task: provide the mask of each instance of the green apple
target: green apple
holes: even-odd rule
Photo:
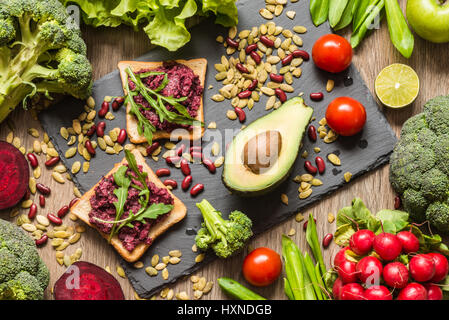
[[[439,43],[449,42],[449,0],[444,1],[434,0],[408,0],[407,4],[406,13],[408,22],[418,35],[427,40],[432,42]]]

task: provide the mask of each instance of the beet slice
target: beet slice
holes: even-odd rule
[[[72,264],[60,278],[56,282],[54,286],[54,296],[56,300],[124,300],[124,295],[121,287],[118,281],[110,274],[102,268],[94,264],[83,261],[79,261]]]
[[[16,148],[12,145],[4,141],[0,141],[0,210],[6,209],[15,206],[24,196],[27,190],[29,183],[29,168],[28,163],[23,154]]]

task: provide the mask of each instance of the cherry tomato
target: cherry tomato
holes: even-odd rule
[[[326,113],[326,117],[327,123],[332,130],[343,136],[351,136],[361,131],[365,124],[366,120],[366,111],[363,105],[355,99],[348,97],[338,97],[331,102],[328,107]]]
[[[351,64],[353,53],[350,43],[344,38],[335,34],[327,34],[319,38],[315,43],[312,50],[312,57],[317,67],[326,71],[333,73],[338,73],[348,68]]]
[[[255,286],[266,286],[274,282],[279,276],[281,272],[282,268],[282,263],[279,254],[271,249],[264,247],[260,247],[250,252],[245,258],[243,264],[243,274],[246,280],[251,284]]]

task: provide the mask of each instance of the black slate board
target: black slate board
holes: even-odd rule
[[[314,108],[315,123],[324,116],[326,107],[332,99],[338,96],[350,96],[356,98],[366,107],[368,120],[362,133],[350,138],[340,138],[332,144],[326,144],[321,140],[313,144],[305,137],[303,150],[307,150],[312,153],[315,146],[320,147],[323,158],[331,152],[339,154],[343,166],[335,168],[327,161],[327,172],[319,178],[324,182],[323,186],[315,188],[313,194],[306,200],[298,200],[298,185],[290,179],[269,195],[257,198],[243,199],[230,194],[220,181],[221,167],[213,176],[201,165],[192,165],[192,172],[195,182],[205,183],[205,191],[196,199],[179,189],[174,192],[188,206],[188,216],[164,235],[157,239],[141,260],[146,266],[150,265],[150,259],[156,253],[162,256],[167,255],[169,250],[179,249],[183,252],[182,263],[168,266],[170,275],[168,281],[164,281],[161,276],[149,277],[143,269],[135,269],[132,265],[122,262],[129,280],[140,297],[147,298],[169,283],[173,283],[179,278],[189,274],[215,258],[209,253],[201,264],[194,263],[195,254],[191,249],[194,242],[195,231],[199,228],[201,221],[201,214],[194,204],[204,198],[208,199],[215,207],[226,215],[233,210],[238,209],[248,214],[254,222],[254,233],[259,234],[290,217],[296,212],[328,195],[344,184],[343,172],[350,171],[355,178],[386,163],[397,139],[355,67],[351,66],[344,74],[331,75],[318,70],[310,60],[302,65],[303,75],[293,83],[296,90],[290,97],[304,91],[306,103]],[[157,61],[182,58],[187,59],[205,57],[208,61],[208,69],[204,96],[206,123],[216,120],[219,130],[208,130],[203,140],[206,152],[214,140],[223,137],[222,148],[233,138],[224,134],[224,129],[233,128],[240,128],[241,124],[227,119],[225,113],[229,106],[229,100],[219,104],[212,101],[211,97],[222,86],[214,80],[215,71],[213,66],[220,61],[221,56],[225,54],[223,46],[214,41],[218,34],[227,35],[227,30],[214,24],[212,20],[208,20],[191,29],[192,39],[190,43],[176,53],[169,52],[161,48],[153,50],[137,60],[148,61]],[[59,152],[63,154],[68,147],[59,134],[59,127],[64,126],[71,126],[71,119],[76,118],[83,110],[84,103],[68,98],[47,112],[41,113],[40,117],[43,127],[48,133]],[[277,24],[290,29],[297,24],[307,26],[308,32],[302,36],[304,43],[304,49],[310,52],[314,42],[319,36],[332,32],[326,24],[315,29],[310,19],[307,1],[292,4],[288,4],[282,15],[274,20]],[[92,162],[88,174],[78,173],[73,180],[83,193],[88,190],[124,156],[123,151],[120,155],[112,156],[99,151]],[[266,22],[257,12],[264,4],[264,0],[239,0],[238,4],[239,12],[239,30],[248,29]],[[123,94],[118,71],[114,71],[94,83],[93,95],[99,107],[105,95],[116,96]],[[320,102],[313,102],[308,99],[309,92],[323,91],[328,78],[335,78],[335,89]],[[247,112],[247,124],[268,112],[264,110],[266,98],[262,97],[261,102],[257,103],[251,112]],[[115,121],[107,122],[108,131],[115,127],[125,127],[125,112],[123,107],[116,115]],[[292,176],[304,173],[304,159],[298,156]],[[166,167],[165,161],[155,162],[149,158],[148,163],[155,170],[161,167]],[[290,200],[289,206],[281,205],[280,200],[280,193],[286,193]],[[62,160],[69,169],[74,161],[83,160],[78,154],[75,158]],[[285,10],[294,10],[298,13],[293,21],[285,16]],[[182,178],[181,170],[172,170],[172,177],[180,182]],[[353,77],[354,84],[350,86],[344,86],[343,79],[347,76]],[[213,85],[215,89],[207,90],[208,85]],[[105,241],[99,236],[97,241]]]

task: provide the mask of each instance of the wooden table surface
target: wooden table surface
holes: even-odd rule
[[[409,60],[403,58],[394,48],[390,42],[386,22],[383,21],[380,29],[365,39],[360,47],[356,50],[353,62],[358,67],[370,90],[374,94],[374,79],[381,69],[392,63],[406,63],[413,67],[419,75],[421,86],[419,97],[413,105],[402,110],[384,110],[387,119],[397,133],[406,119],[422,110],[422,105],[429,99],[438,95],[449,94],[449,45],[438,45],[429,43],[415,36],[415,49],[412,56]],[[385,208],[392,208],[395,195],[390,186],[388,176],[388,165],[360,178],[303,212],[304,214],[312,212],[318,221],[319,236],[335,231],[335,223],[330,224],[326,221],[328,213],[336,214],[339,208],[349,205],[354,197],[361,197],[373,212]],[[94,68],[94,79],[99,78],[115,69],[118,61],[134,58],[148,51],[150,47],[148,39],[143,32],[133,32],[130,28],[122,27],[116,29],[83,27],[83,32],[88,48],[88,56]],[[104,267],[109,266],[121,285],[127,299],[135,299],[134,291],[128,281],[119,277],[116,271],[119,261],[113,250],[97,232],[88,228],[78,243],[65,250],[70,254],[80,246],[83,250],[82,259]],[[268,246],[281,254],[281,235],[293,228],[298,231],[293,238],[302,250],[307,248],[302,224],[297,223],[293,218],[250,241],[250,247]],[[37,181],[50,186],[53,190],[45,208],[39,211],[44,214],[57,211],[62,204],[67,203],[73,198],[73,185],[67,181],[63,186],[52,180],[50,172],[43,167],[42,177]],[[241,265],[246,252],[225,261],[218,260],[200,270],[196,274],[210,280],[223,276],[232,277],[244,283],[241,273]],[[43,132],[39,122],[32,119],[30,113],[17,110],[9,117],[15,125],[14,135],[19,137],[26,148],[30,148],[35,139],[26,133],[29,127],[39,128],[42,141]],[[48,244],[39,251],[51,272],[50,288],[66,268],[56,262],[54,249]],[[262,295],[271,299],[285,299],[282,277],[276,283],[264,289],[252,288]],[[172,288],[176,292],[185,291],[193,298],[192,284],[189,279],[179,280]],[[215,284],[212,292],[202,299],[226,299]],[[0,126],[0,140],[4,140],[10,130],[4,121]],[[337,249],[333,245],[324,251],[327,264]],[[0,218],[9,219],[8,212],[0,212]],[[46,298],[51,298],[50,289],[47,289]],[[76,224],[66,218],[67,224]],[[402,6],[405,7],[405,0],[400,0]],[[42,155],[40,162],[46,161]]]

